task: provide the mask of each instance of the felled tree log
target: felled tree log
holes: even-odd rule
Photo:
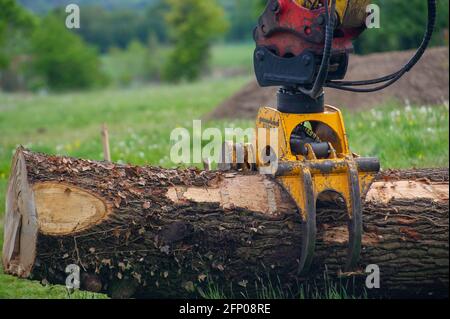
[[[213,285],[221,287],[226,294],[240,297],[242,292],[254,297],[270,284],[294,292],[305,280],[321,287],[325,276],[347,278],[363,291],[365,287],[365,267],[370,264],[379,265],[381,272],[381,289],[366,291],[369,296],[405,297],[409,295],[443,297],[448,295],[449,269],[448,170],[389,171],[382,174],[369,192],[364,211],[364,233],[362,258],[359,271],[345,275],[339,271],[345,262],[347,234],[344,211],[338,203],[320,202],[318,216],[319,229],[317,250],[312,273],[308,278],[298,278],[297,271],[302,237],[300,219],[294,203],[278,184],[268,176],[186,170],[169,170],[151,167],[137,167],[38,154],[19,148],[14,156],[7,197],[3,262],[5,272],[16,276],[53,283],[65,283],[65,267],[73,263],[81,267],[82,289],[107,292],[114,297],[191,297]]]

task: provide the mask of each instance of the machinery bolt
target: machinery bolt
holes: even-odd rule
[[[305,66],[306,66],[310,65],[311,61],[311,57],[309,55],[305,55],[304,57],[303,55],[302,62]]]
[[[325,23],[325,19],[323,15],[320,15],[317,19],[317,23],[320,25],[324,25]]]
[[[256,59],[259,61],[263,61],[265,56],[264,52],[262,50],[258,50],[256,53]]]

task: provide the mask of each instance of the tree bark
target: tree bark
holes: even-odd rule
[[[369,296],[405,297],[409,296],[448,297],[449,268],[448,219],[448,170],[384,171],[369,192],[364,210],[364,231],[362,259],[359,270],[353,273],[341,273],[340,269],[345,263],[347,235],[344,211],[339,201],[324,200],[318,203],[318,240],[313,270],[307,278],[298,278],[297,273],[301,244],[301,221],[294,202],[272,177],[253,174],[210,172],[193,169],[177,170],[114,164],[38,154],[19,148],[14,156],[7,197],[3,259],[5,272],[16,276],[53,283],[65,283],[67,266],[73,264],[81,268],[82,289],[108,293],[114,297],[155,297],[176,298],[193,297],[212,286],[222,287],[225,294],[240,297],[242,292],[251,297],[259,297],[270,284],[291,292],[311,284],[321,287],[336,278],[360,292],[365,290],[366,266],[373,264],[378,265],[381,272],[381,288],[364,291]]]

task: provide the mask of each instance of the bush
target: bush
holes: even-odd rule
[[[172,37],[175,41],[175,45],[164,67],[164,76],[167,81],[175,82],[183,79],[190,80],[195,80],[208,64],[210,47],[213,40],[226,31],[228,27],[223,10],[215,0],[185,0],[181,1],[177,0],[166,0],[170,6],[170,10],[166,17],[167,21]]]
[[[150,37],[148,46],[145,46],[140,42],[136,40],[132,41],[125,50],[118,48],[113,48],[109,50],[108,54],[103,57],[103,64],[104,70],[108,77],[114,85],[129,85],[134,83],[138,83],[156,81],[160,79],[161,63],[161,55],[155,37]]]
[[[17,4],[15,0],[0,0],[0,70],[7,68],[12,56],[17,52],[17,43],[11,43],[10,38],[20,37],[22,32],[29,32],[33,28],[36,21],[32,15]]]
[[[44,79],[49,88],[56,90],[75,89],[84,89],[93,87],[105,83],[106,78],[101,74],[99,61],[96,50],[86,45],[80,37],[68,30],[65,26],[65,20],[53,14],[50,14],[43,19],[33,34],[31,39],[33,66],[35,73]]]

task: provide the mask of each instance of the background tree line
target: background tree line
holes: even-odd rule
[[[28,89],[47,88],[56,89],[81,89],[115,83],[127,85],[135,81],[166,81],[192,80],[200,76],[208,67],[211,46],[214,42],[231,43],[242,42],[251,44],[253,28],[259,15],[265,6],[266,0],[134,0],[130,1],[110,0],[0,0],[0,86],[4,88],[22,87]],[[355,44],[356,52],[364,54],[375,52],[416,48],[421,39],[426,21],[426,0],[374,0],[381,8],[381,29],[368,30]],[[438,0],[439,10],[437,32],[432,45],[448,44],[448,0]],[[79,4],[81,9],[81,29],[72,31],[65,28],[64,22],[67,15],[62,8],[73,2]]]

